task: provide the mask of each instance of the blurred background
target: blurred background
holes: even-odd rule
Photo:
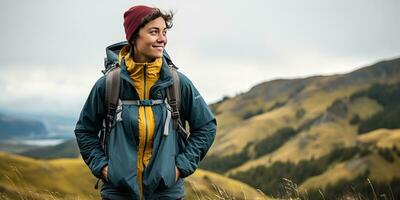
[[[0,199],[98,199],[98,191],[93,189],[95,180],[79,156],[73,130],[83,104],[92,86],[102,75],[105,47],[124,40],[123,12],[133,5],[144,4],[175,12],[174,25],[168,33],[168,44],[166,49],[179,69],[192,80],[217,117],[219,125],[215,142],[195,174],[186,180],[187,199],[204,199],[208,198],[241,199],[297,198],[302,199],[400,199],[400,39],[400,17],[398,13],[400,2],[395,0],[380,1],[366,0],[344,1],[291,0],[273,1],[250,0],[246,1],[159,1],[103,1],[2,0],[0,6]]]

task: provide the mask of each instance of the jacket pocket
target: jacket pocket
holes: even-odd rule
[[[108,181],[110,185],[119,190],[127,192],[130,188],[124,183],[124,179],[127,177],[131,177],[136,176],[137,159],[136,154],[137,150],[135,145],[135,141],[131,138],[128,138],[123,126],[124,121],[121,123],[117,123],[113,133],[112,132],[109,138],[109,149],[108,158],[109,156],[108,165]]]
[[[137,198],[134,199],[139,199],[139,186],[137,180],[137,174],[132,173],[132,174],[129,175],[125,177],[121,180],[121,184],[122,188],[123,188],[130,192],[129,193],[137,195]]]
[[[137,176],[136,172],[131,171],[130,173],[127,172],[122,175],[121,172],[116,171],[118,167],[113,165],[112,162],[109,162],[109,166],[107,174],[108,179],[108,183],[111,185],[115,188],[120,190],[124,192],[135,193],[139,191],[137,181]]]
[[[162,171],[160,182],[158,188],[161,189],[166,189],[171,187],[175,185],[177,181],[175,181],[176,176],[175,165],[175,156],[173,155],[174,156],[170,156],[169,159],[166,164],[167,164],[165,169],[163,170]]]

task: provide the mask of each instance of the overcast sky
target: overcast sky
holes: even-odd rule
[[[283,0],[269,1],[265,0],[219,1],[204,0],[200,1],[186,0],[142,1],[112,0],[70,0],[66,1],[46,0],[0,0],[0,70],[0,110],[56,113],[60,115],[77,116],[94,82],[102,75],[104,51],[105,46],[124,40],[123,19],[123,12],[133,5],[142,4],[152,5],[175,12],[174,25],[168,34],[168,44],[166,48],[181,71],[191,79],[209,103],[219,100],[225,95],[231,96],[246,91],[258,83],[278,78],[293,78],[340,73],[345,73],[381,60],[400,57],[400,0],[354,0],[350,1],[340,0],[323,1],[319,0]]]

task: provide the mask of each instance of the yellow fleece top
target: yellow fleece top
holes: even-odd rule
[[[133,81],[136,90],[140,100],[145,100],[150,98],[150,89],[156,82],[159,78],[162,64],[162,58],[157,58],[154,62],[146,63],[138,63],[134,62],[125,46],[119,53],[119,62],[121,63],[122,59],[124,59],[125,63],[128,73]],[[137,171],[140,193],[140,199],[142,199],[143,193],[142,182],[143,176],[143,172],[145,168],[148,164],[152,156],[154,131],[155,127],[155,121],[153,113],[151,106],[140,106],[138,109],[138,118],[139,136],[139,140],[137,156]]]

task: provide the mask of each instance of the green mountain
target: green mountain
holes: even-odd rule
[[[80,154],[77,143],[75,139],[71,139],[58,145],[52,146],[39,147],[25,151],[18,154],[25,156],[35,158],[47,159],[66,158],[75,158],[80,156]]]
[[[201,164],[201,168],[217,172],[244,182],[270,195],[281,197],[288,194],[281,190],[284,180],[289,180],[313,199],[320,196],[319,188],[330,198],[337,198],[349,195],[348,189],[350,184],[360,185],[357,191],[369,197],[371,188],[367,178],[381,190],[375,192],[389,194],[388,185],[398,196],[400,192],[399,180],[400,176],[400,58],[392,60],[384,61],[359,69],[347,74],[340,74],[329,76],[319,76],[297,79],[282,79],[270,81],[256,85],[247,92],[231,98],[225,98],[211,106],[219,125],[216,139],[206,158]],[[384,139],[389,135],[391,140]],[[366,138],[374,138],[366,142]]]
[[[19,153],[31,150],[37,148],[37,146],[24,144],[18,143],[18,142],[14,140],[15,141],[4,140],[0,140],[0,151],[12,153]]]
[[[26,138],[41,137],[46,136],[48,132],[45,126],[42,122],[36,120],[24,119],[5,115],[0,113],[0,139],[21,138]]]

